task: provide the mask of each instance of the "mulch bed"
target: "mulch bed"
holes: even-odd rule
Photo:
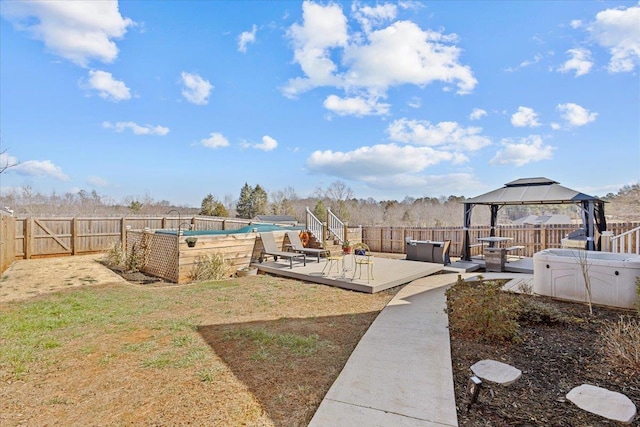
[[[537,298],[554,305],[573,320],[552,325],[542,324],[522,324],[520,329],[521,343],[490,345],[460,338],[452,331],[451,347],[459,425],[472,427],[489,426],[617,426],[621,424],[584,411],[566,399],[566,394],[573,388],[582,384],[590,384],[626,395],[637,407],[640,403],[640,372],[633,369],[617,369],[608,363],[601,344],[599,332],[606,321],[617,322],[621,315],[638,318],[637,313],[594,306],[594,314],[590,317],[587,305],[557,301],[549,298],[521,295],[520,298]],[[511,386],[502,386],[484,381],[478,400],[467,410],[468,403],[467,386],[472,374],[470,367],[482,359],[491,359],[512,365],[522,371],[522,377]],[[637,416],[631,425],[639,427],[640,423]]]

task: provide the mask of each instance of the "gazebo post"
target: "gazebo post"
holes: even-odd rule
[[[494,238],[496,234],[495,229],[497,222],[497,217],[499,208],[498,205],[492,204],[490,206],[491,215],[490,222],[490,236]]]
[[[471,261],[470,246],[469,239],[470,241],[469,229],[470,227],[472,210],[474,205],[473,204],[465,203],[464,206],[463,231],[463,243],[461,255],[461,259],[465,261]]]

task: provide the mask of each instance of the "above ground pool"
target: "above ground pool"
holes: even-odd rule
[[[305,228],[304,227],[298,226],[286,227],[270,224],[253,224],[234,230],[180,230],[180,233],[184,236],[220,235],[235,234],[258,232],[283,231],[302,230]],[[155,230],[155,233],[160,234],[176,235],[179,231],[173,229],[171,230],[162,229],[158,230]]]

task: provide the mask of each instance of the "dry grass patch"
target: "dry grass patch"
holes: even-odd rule
[[[398,289],[371,295],[285,279],[260,275],[245,278],[180,286],[151,287],[116,284],[69,290],[25,301],[0,304],[0,425],[93,425],[100,419],[100,425],[275,425],[306,426],[365,330]]]

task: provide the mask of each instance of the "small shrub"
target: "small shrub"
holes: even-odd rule
[[[225,260],[223,255],[219,253],[214,254],[199,256],[191,273],[190,279],[193,281],[219,280],[231,276],[232,272],[232,266]]]
[[[518,317],[519,321],[535,324],[545,324],[550,325],[568,322],[566,316],[555,306],[546,302],[529,297],[522,300]]]
[[[132,250],[129,253],[126,259],[126,263],[125,268],[127,272],[138,272],[143,265],[143,258],[138,246],[135,242],[132,246]]]
[[[125,264],[126,255],[120,242],[117,241],[112,243],[108,249],[105,254],[104,262],[108,267],[113,268],[124,268]]]
[[[630,318],[626,319],[621,316],[618,322],[606,322],[601,331],[602,349],[605,355],[612,365],[622,368],[629,368],[637,372],[640,368],[640,322]]]
[[[473,282],[468,283],[460,281],[447,290],[447,311],[449,315],[450,328],[455,332],[466,338],[480,340],[486,342],[519,341],[518,331],[519,327],[517,321],[520,305],[516,295],[502,291],[502,283],[493,281]]]

